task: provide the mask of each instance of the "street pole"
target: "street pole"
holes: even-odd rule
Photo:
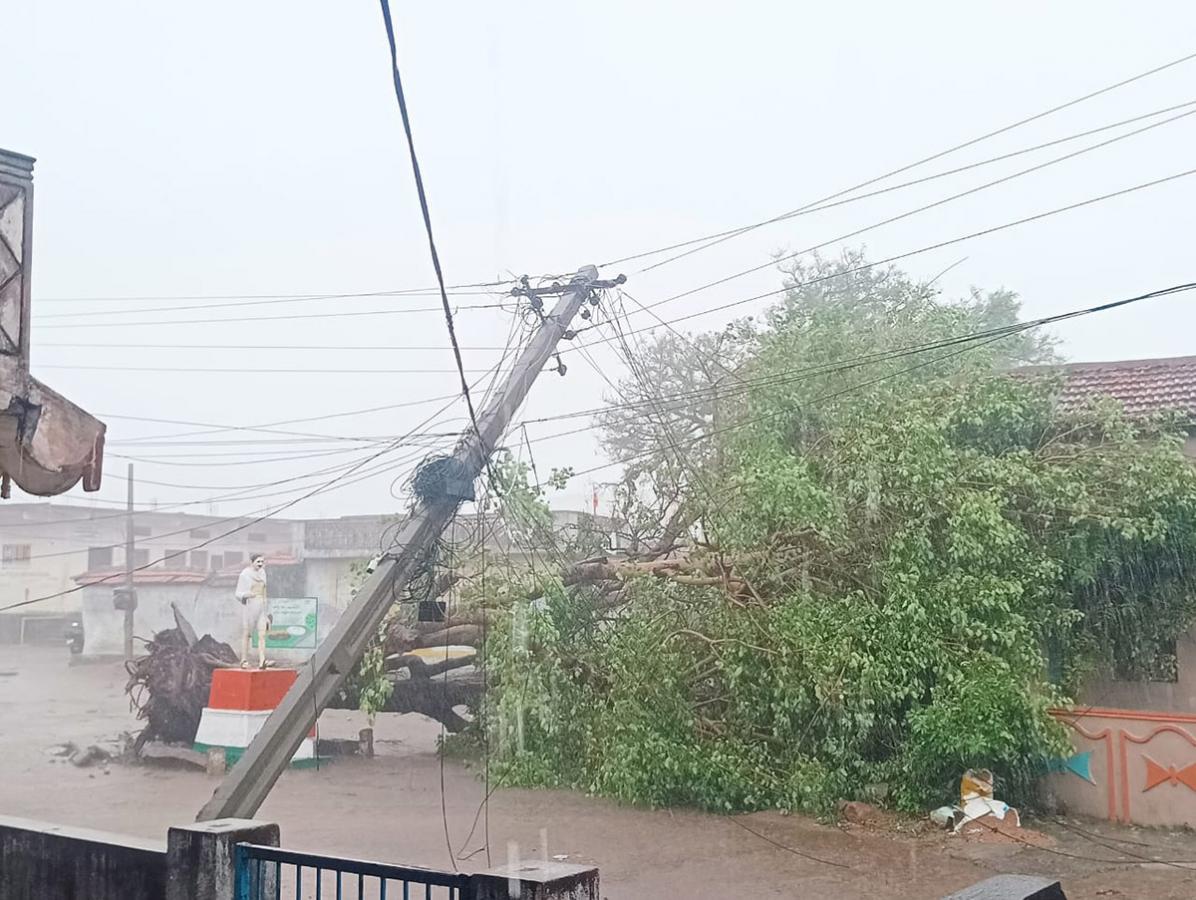
[[[134,529],[134,465],[129,462],[127,470],[127,510],[125,556],[125,569],[127,594],[123,614],[123,646],[125,659],[130,661],[133,657],[134,612],[132,600],[135,595],[133,570],[134,566],[135,536]]]
[[[462,500],[444,496],[420,501],[403,524],[393,551],[381,560],[308,664],[300,668],[295,682],[241,757],[197,815],[197,822],[229,817],[252,818],[327,704],[335,697],[342,683],[354,669],[397,595],[401,594],[427,550],[449,524]],[[595,288],[611,285],[597,280],[597,268],[587,265],[571,279],[552,311],[543,317],[541,327],[518,359],[508,379],[478,416],[477,429],[464,432],[451,457],[465,484],[473,484],[578,310],[591,296]]]

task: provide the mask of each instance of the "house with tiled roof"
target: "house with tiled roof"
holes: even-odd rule
[[[1058,718],[1070,728],[1077,753],[1056,765],[1057,771],[1045,780],[1049,799],[1068,812],[1142,824],[1196,827],[1196,632],[1178,637],[1173,650],[1174,664],[1162,668],[1152,681],[1124,681],[1109,672],[1093,677],[1086,684],[1078,707],[1058,711]],[[1018,369],[1017,375],[1044,373],[1060,377],[1057,400],[1061,409],[1074,408],[1104,397],[1118,401],[1131,417],[1177,412],[1191,421],[1185,452],[1196,460],[1196,356],[1062,364]]]
[[[1057,375],[1062,378],[1057,400],[1061,408],[1075,408],[1099,398],[1110,398],[1120,403],[1128,414],[1136,417],[1172,412],[1189,417],[1196,433],[1196,356],[1095,362],[1069,363],[1050,366],[1025,367],[1015,371],[1020,375],[1040,373]],[[1196,456],[1196,437],[1189,440],[1189,455]]]
[[[1075,406],[1097,397],[1110,397],[1120,402],[1130,415],[1147,415],[1167,411],[1178,411],[1190,416],[1196,424],[1196,356],[1102,362],[1069,363],[1055,367],[1064,377],[1058,400],[1064,406]]]

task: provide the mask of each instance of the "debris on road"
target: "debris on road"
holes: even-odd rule
[[[847,822],[857,825],[868,825],[875,826],[884,824],[892,816],[873,805],[860,801],[848,801],[840,804],[839,809],[840,816]]]
[[[955,818],[955,808],[950,806],[942,806],[930,812],[929,817],[934,824],[940,828],[945,829],[954,826]]]
[[[140,758],[144,760],[167,761],[174,761],[206,771],[208,766],[208,754],[193,749],[190,745],[172,744],[156,741],[151,741],[143,744],[139,751]]]
[[[111,755],[105,750],[94,744],[84,749],[76,751],[70,758],[71,764],[79,768],[88,767],[100,762],[106,762],[111,759]]]

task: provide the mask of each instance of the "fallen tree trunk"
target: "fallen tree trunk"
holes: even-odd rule
[[[392,693],[381,712],[401,713],[418,713],[441,722],[449,732],[458,733],[470,723],[455,708],[475,706],[482,696],[485,679],[483,673],[472,665],[473,659],[449,660],[442,664],[423,665],[421,660],[409,668],[391,672]],[[359,699],[353,691],[346,691],[329,703],[330,708],[359,709]]]
[[[399,713],[420,713],[441,722],[448,731],[456,733],[468,726],[469,722],[456,711],[454,707],[471,706],[481,697],[484,681],[482,673],[478,670],[468,671],[457,670],[434,678],[413,678],[396,680],[393,684],[393,690],[384,711]]]
[[[434,648],[449,645],[461,645],[478,646],[481,642],[484,630],[478,625],[454,625],[421,635],[414,644],[415,648]]]
[[[421,657],[411,654],[395,654],[385,658],[385,669],[390,672],[398,671],[409,668],[412,678],[430,678],[451,670],[473,665],[476,661],[476,656],[469,656],[445,659],[439,662],[429,663]]]

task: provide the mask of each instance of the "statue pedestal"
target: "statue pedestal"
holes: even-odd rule
[[[256,669],[222,668],[213,672],[208,704],[203,710],[194,745],[195,750],[206,753],[215,748],[224,752],[226,766],[230,767],[238,760],[297,678],[297,671],[293,669]],[[310,765],[316,762],[314,726],[292,758],[292,765]]]

